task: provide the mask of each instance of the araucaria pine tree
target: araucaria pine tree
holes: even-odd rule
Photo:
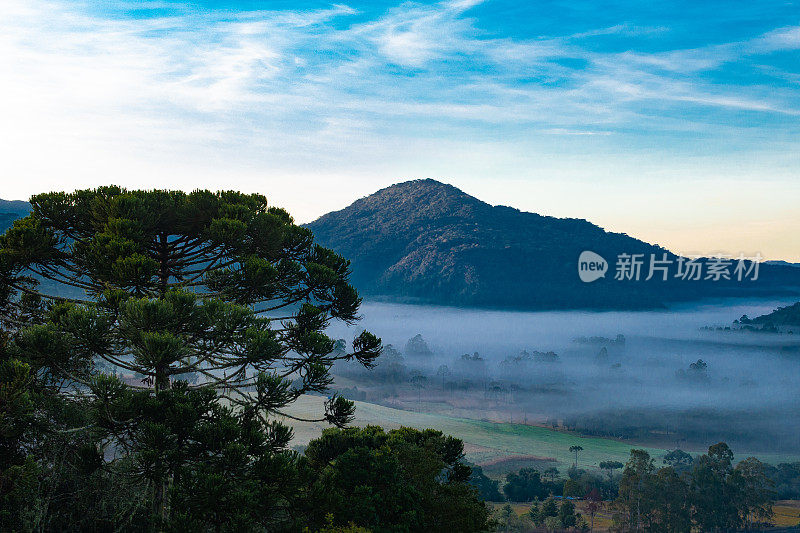
[[[284,210],[268,206],[264,196],[229,192],[128,191],[115,186],[32,197],[30,215],[17,221],[0,240],[0,286],[5,302],[2,318],[13,330],[15,348],[42,362],[56,375],[72,384],[71,394],[88,395],[94,401],[97,427],[105,432],[107,447],[102,453],[116,456],[130,449],[139,453],[136,464],[142,476],[151,481],[153,510],[157,518],[166,520],[169,512],[169,493],[182,459],[199,453],[193,447],[224,438],[192,435],[191,428],[175,429],[179,421],[204,419],[196,413],[180,414],[187,405],[204,404],[210,413],[222,408],[226,417],[241,417],[266,443],[259,450],[286,447],[292,433],[274,420],[274,415],[291,416],[283,409],[307,392],[324,392],[331,384],[329,370],[336,359],[355,359],[369,367],[382,350],[380,339],[365,331],[354,339],[351,351],[334,351],[334,341],[324,333],[330,321],[356,322],[361,299],[349,283],[349,262],[314,242],[310,231],[295,224]],[[353,403],[333,396],[317,419],[341,426],[353,418]],[[40,320],[15,323],[22,296],[40,300],[42,309]],[[208,408],[209,397],[220,405]]]

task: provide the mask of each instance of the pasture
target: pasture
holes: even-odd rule
[[[599,463],[606,460],[627,461],[631,448],[645,448],[659,465],[666,449],[641,446],[634,442],[594,437],[585,437],[572,433],[539,426],[484,421],[420,412],[402,410],[371,403],[356,401],[356,417],[353,424],[357,426],[380,425],[387,429],[409,426],[419,429],[434,428],[464,440],[466,457],[472,463],[486,466],[486,474],[500,479],[508,472],[524,467],[555,466],[563,471],[574,463],[574,454],[569,451],[570,446],[578,445],[583,448],[579,455],[578,466],[589,470],[599,470]],[[306,418],[318,417],[323,411],[324,396],[305,395],[285,411],[290,414]],[[286,419],[286,423],[294,428],[295,436],[293,444],[304,445],[318,436],[327,425],[323,423],[298,422]],[[760,460],[772,463],[798,460],[798,457],[772,454],[755,454]],[[751,454],[737,453],[737,459],[743,459]],[[705,450],[690,450],[694,453],[700,453]]]

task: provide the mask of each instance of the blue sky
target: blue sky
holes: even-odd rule
[[[105,2],[5,0],[0,20],[0,165],[4,198],[22,198],[42,190],[75,188],[113,182],[131,187],[230,188],[261,192],[305,222],[391,183],[426,176],[449,182],[487,201],[552,215],[578,217],[687,253],[761,253],[768,258],[800,259],[800,2],[623,2],[468,0],[441,2],[301,2],[297,1]]]

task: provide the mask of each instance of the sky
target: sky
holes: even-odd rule
[[[562,1],[456,0],[440,2],[203,0],[198,2],[2,0],[0,24],[0,199],[24,199],[35,193],[116,183],[130,188],[231,189],[264,193],[272,204],[287,208],[299,222],[306,222],[396,182],[429,177],[452,184],[485,201],[554,216],[585,218],[611,231],[623,232],[681,253],[759,253],[770,259],[800,260],[800,1]]]

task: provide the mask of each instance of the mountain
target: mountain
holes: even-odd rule
[[[544,216],[503,206],[492,206],[450,185],[429,179],[409,181],[388,187],[355,202],[345,209],[327,214],[308,225],[319,243],[333,249],[353,262],[353,284],[366,296],[402,301],[497,308],[530,309],[586,308],[605,309],[659,308],[668,302],[718,296],[750,296],[785,293],[788,286],[795,294],[800,286],[800,270],[789,266],[761,265],[758,280],[687,281],[673,277],[678,258],[665,249],[622,234],[608,232],[585,220]],[[595,252],[607,261],[607,276],[585,284],[578,278],[578,257],[584,249]],[[617,256],[622,253],[643,254],[646,260],[640,281],[614,279]],[[657,271],[653,279],[645,281],[650,254],[661,259],[665,253],[673,268],[666,282]]]
[[[760,265],[758,281],[689,281],[673,278],[677,257],[665,249],[622,234],[608,232],[585,220],[544,216],[503,206],[492,206],[450,185],[427,179],[397,184],[358,200],[345,209],[327,214],[306,226],[314,231],[317,242],[333,249],[352,261],[354,283],[364,296],[401,301],[495,308],[530,309],[632,309],[661,307],[670,302],[722,296],[749,296],[800,295],[800,267],[785,262],[770,262]],[[668,281],[663,281],[657,273],[651,281],[643,281],[648,273],[646,260],[639,280],[614,280],[617,257],[621,253],[661,257],[665,254],[673,262]],[[585,250],[593,251],[608,262],[606,276],[585,284],[578,277],[578,256]],[[0,200],[0,234],[31,209],[27,202]]]
[[[2,233],[11,226],[12,222],[18,218],[26,216],[30,210],[30,203],[23,201],[16,201],[0,200],[0,233]]]

